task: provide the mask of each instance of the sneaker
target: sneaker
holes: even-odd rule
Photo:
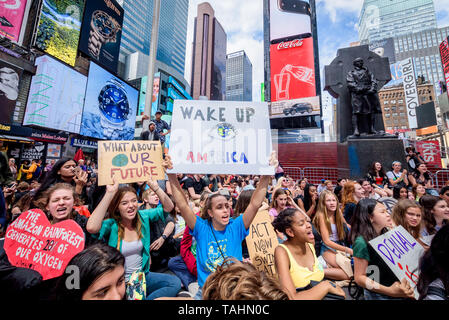
[[[199,289],[199,287],[198,282],[193,282],[188,285],[188,291],[193,295],[191,296],[195,296]]]

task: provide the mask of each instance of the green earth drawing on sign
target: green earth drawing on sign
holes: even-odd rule
[[[117,154],[112,160],[112,165],[116,167],[123,167],[127,165],[128,163],[128,157],[124,154]]]

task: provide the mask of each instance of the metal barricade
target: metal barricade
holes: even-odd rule
[[[435,188],[440,189],[444,186],[446,185],[446,183],[449,179],[449,170],[445,169],[447,170],[442,170],[436,171],[434,175],[434,179],[433,181],[435,185]]]
[[[303,178],[307,178],[308,182],[314,184],[319,184],[322,179],[331,180],[335,184],[338,178],[348,178],[350,173],[349,169],[341,168],[337,168],[315,167],[304,167],[303,170]]]
[[[289,176],[296,181],[297,181],[303,178],[302,171],[302,169],[298,167],[282,167],[284,171],[284,174]]]

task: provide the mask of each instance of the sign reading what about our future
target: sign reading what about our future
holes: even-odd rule
[[[264,103],[223,101],[187,100],[174,100],[169,154],[173,163],[173,168],[169,173],[236,174],[243,174],[274,175],[274,168],[269,166],[269,161],[272,148],[271,132],[268,111],[268,104]]]
[[[414,290],[416,299],[419,297],[416,286],[419,278],[419,261],[424,252],[424,249],[401,225],[380,236],[370,241],[370,245],[374,248],[387,265],[393,272],[399,280],[406,278]]]
[[[274,262],[274,250],[278,245],[278,241],[276,233],[271,223],[271,219],[269,215],[268,211],[262,211],[257,213],[250,227],[248,236],[246,237],[246,241],[250,258],[253,264],[258,270],[266,273],[272,276],[276,274]]]
[[[83,231],[79,225],[73,220],[67,220],[51,225],[44,212],[38,209],[32,209],[21,214],[7,229],[5,237],[4,248],[9,261],[13,266],[35,270],[42,275],[43,280],[51,279],[62,275],[69,262],[73,257],[84,249],[85,240]]]
[[[113,184],[113,177],[117,183],[131,183],[152,180],[160,180],[165,178],[165,174],[162,165],[162,151],[160,141],[98,141],[98,186]]]

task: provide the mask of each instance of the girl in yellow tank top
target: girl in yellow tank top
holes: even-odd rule
[[[304,212],[297,209],[290,208],[281,211],[272,224],[276,230],[283,233],[287,236],[287,240],[275,249],[275,265],[282,289],[288,294],[289,299],[302,300],[321,300],[329,293],[345,297],[344,291],[330,282],[324,279],[324,272],[316,256],[313,244],[314,240],[310,219]],[[297,291],[297,289],[302,289],[308,286],[312,280],[320,283],[308,289]]]
[[[319,282],[323,280],[324,276],[324,272],[322,267],[318,261],[316,257],[314,246],[310,243],[307,243],[309,247],[314,254],[315,262],[313,266],[313,271],[309,270],[309,268],[299,265],[291,253],[289,249],[285,245],[281,244],[279,246],[283,247],[287,251],[290,262],[290,275],[296,288],[303,288],[310,284],[310,280]]]

